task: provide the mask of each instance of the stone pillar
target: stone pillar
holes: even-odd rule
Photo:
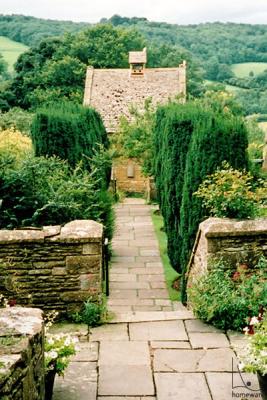
[[[0,308],[0,399],[5,400],[45,400],[45,388],[44,381],[45,377],[44,360],[44,333],[42,315],[41,310],[37,309],[17,307]]]
[[[182,64],[179,65],[179,93],[181,93],[183,95],[184,99],[185,102],[186,98],[186,93],[187,95],[186,88],[186,61],[184,60]]]
[[[234,271],[240,262],[255,265],[258,260],[260,255],[267,257],[267,218],[260,218],[253,220],[239,220],[224,218],[210,218],[200,223],[198,232],[187,271],[188,281],[188,287],[196,279],[207,272],[209,267],[209,261],[215,258],[226,260]]]
[[[89,106],[91,102],[91,94],[94,71],[94,68],[91,66],[90,65],[87,69],[86,75],[85,86],[84,96],[83,105],[85,106]]]

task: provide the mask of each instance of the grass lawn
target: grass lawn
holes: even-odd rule
[[[159,242],[160,252],[161,258],[163,263],[164,269],[165,278],[169,294],[171,300],[174,301],[180,300],[180,293],[172,288],[172,284],[175,279],[180,276],[172,267],[169,260],[167,253],[167,238],[165,232],[161,230],[164,225],[162,216],[154,213],[153,210],[151,214],[154,226],[156,233],[157,238]]]
[[[21,43],[16,42],[6,37],[2,36],[0,36],[0,52],[3,56],[8,65],[9,72],[11,72],[14,70],[13,66],[20,54],[28,50],[28,46],[25,45]]]
[[[242,63],[232,64],[231,68],[235,75],[240,78],[244,78],[249,76],[249,72],[252,71],[253,71],[254,75],[256,75],[262,72],[266,69],[267,69],[267,63],[261,62],[251,62],[247,63]]]

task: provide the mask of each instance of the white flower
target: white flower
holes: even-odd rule
[[[47,343],[50,345],[54,344],[54,341],[52,337],[48,337],[47,339]]]
[[[56,351],[52,350],[53,351],[48,352],[48,356],[52,359],[56,359],[58,357],[58,353]]]
[[[259,321],[257,317],[253,316],[250,321],[250,325],[254,325],[259,323]]]

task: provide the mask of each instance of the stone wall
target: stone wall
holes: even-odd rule
[[[17,307],[5,308],[0,309],[0,400],[44,400],[45,396],[44,375],[44,347],[43,343],[44,336],[41,310],[28,308]]]
[[[55,309],[66,314],[79,309],[90,296],[97,300],[101,294],[102,278],[102,258],[103,226],[95,221],[81,220],[70,222],[63,227],[57,226],[44,227],[40,230],[0,230],[0,292],[8,299],[16,300],[17,304],[40,308],[44,310],[50,310]]]
[[[222,258],[230,262],[230,264],[234,269],[238,263],[247,263],[252,266],[256,263],[260,255],[267,257],[267,218],[252,220],[244,220],[240,221],[228,219],[214,218],[209,218],[200,224],[199,229],[194,247],[188,267],[188,285],[191,285],[194,279],[197,278],[207,271],[209,260],[215,257]]]
[[[146,193],[148,184],[148,179],[142,175],[141,166],[134,160],[130,159],[128,160],[123,160],[114,162],[113,169],[113,178],[116,179],[117,185],[117,189],[127,192]],[[132,177],[128,177],[128,171],[132,169],[133,175]]]

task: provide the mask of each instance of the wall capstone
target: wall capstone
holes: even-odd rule
[[[44,400],[45,396],[44,377],[45,372],[44,367],[44,335],[42,315],[42,311],[38,309],[15,307],[10,308],[0,308],[0,400]]]

